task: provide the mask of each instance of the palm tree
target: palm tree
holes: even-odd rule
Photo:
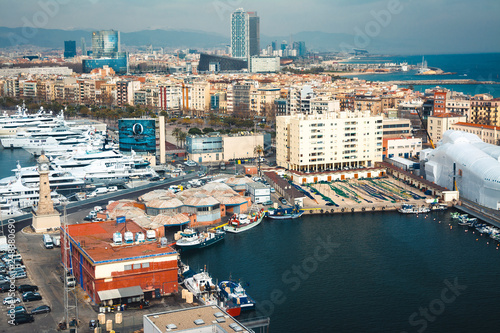
[[[182,131],[181,131],[179,135],[179,140],[181,143],[181,147],[184,147],[185,146],[185,142],[187,137],[187,133]]]
[[[179,145],[180,137],[181,132],[182,134],[182,130],[179,128],[177,127],[173,129],[172,134],[176,139],[177,146]]]
[[[256,145],[254,148],[254,155],[257,154],[258,156],[258,174],[260,177],[261,172],[260,171],[260,157],[263,152],[263,147],[260,145]]]

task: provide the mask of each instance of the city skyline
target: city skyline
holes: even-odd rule
[[[347,34],[350,41],[328,47],[340,51],[347,47],[382,49],[392,43],[400,44],[409,51],[453,53],[500,52],[497,34],[500,24],[495,15],[500,11],[500,2],[493,0],[484,0],[474,3],[463,0],[456,1],[444,0],[438,3],[428,0],[421,1],[393,0],[384,1],[370,0],[347,1],[343,0],[332,1],[316,0],[306,6],[297,0],[285,1],[277,0],[272,8],[264,1],[242,1],[217,0],[208,2],[196,1],[149,1],[147,6],[135,0],[120,1],[114,0],[100,0],[72,1],[52,0],[42,1],[28,0],[21,2],[2,0],[2,6],[9,9],[0,13],[1,26],[10,27],[34,26],[38,28],[71,30],[76,29],[90,29],[94,30],[113,29],[125,32],[159,29],[202,31],[224,35],[229,41],[231,13],[238,8],[260,13],[261,36],[288,36],[307,31],[319,31],[331,34]]]

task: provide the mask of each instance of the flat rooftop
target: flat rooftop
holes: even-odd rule
[[[130,231],[135,235],[136,232],[142,232],[145,236],[147,231],[132,220],[127,220],[126,223],[118,223],[115,221],[107,221],[76,224],[68,226],[68,233],[70,238],[79,249],[86,254],[90,261],[95,264],[118,261],[124,261],[150,257],[155,257],[171,255],[177,255],[176,251],[170,247],[166,246],[160,246],[158,241],[148,241],[141,243],[134,243],[119,245],[113,245],[113,233],[119,232],[123,235],[126,231]]]
[[[201,306],[197,307],[189,308],[154,314],[144,315],[144,333],[159,332],[165,332],[168,325],[175,325],[176,328],[171,330],[173,332],[181,332],[194,329],[198,332],[252,332],[224,311],[219,306]],[[211,330],[215,326],[220,328],[224,331],[218,330]],[[197,325],[194,320],[200,320]],[[241,330],[237,329],[236,324]],[[153,323],[153,329],[150,328]],[[154,327],[156,325],[156,331]]]

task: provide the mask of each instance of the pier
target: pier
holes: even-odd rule
[[[427,79],[425,80],[404,80],[390,81],[386,81],[386,83],[396,85],[454,85],[496,85],[500,84],[500,82],[492,81],[481,81],[466,79]]]

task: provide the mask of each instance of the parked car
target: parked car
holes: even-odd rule
[[[271,187],[270,190],[271,193],[275,193],[276,192],[275,188]]]
[[[273,203],[273,201],[271,200],[269,200],[262,203],[264,205],[272,205]]]
[[[42,300],[42,298],[40,294],[38,293],[30,293],[32,294],[27,294],[25,297],[23,294],[23,301],[26,302],[40,300]]]
[[[286,205],[287,203],[288,202],[284,199],[282,199],[281,202],[283,205]]]
[[[9,309],[8,313],[11,314],[27,313],[27,311],[25,307],[23,306],[17,306],[12,309]]]
[[[19,325],[20,324],[33,322],[34,320],[34,319],[33,315],[26,313],[20,313],[16,314],[13,320],[8,320],[9,324]]]
[[[7,281],[8,282],[0,282],[0,292],[6,292],[10,290],[11,288],[11,283]]]
[[[46,313],[51,312],[51,308],[47,305],[42,305],[36,308],[31,311],[31,314],[35,314]]]
[[[19,303],[22,301],[17,297],[9,297],[11,296],[4,298],[3,303],[5,305],[10,304],[14,304]]]
[[[20,293],[33,292],[38,291],[38,287],[35,285],[23,284],[19,286],[17,288]]]

